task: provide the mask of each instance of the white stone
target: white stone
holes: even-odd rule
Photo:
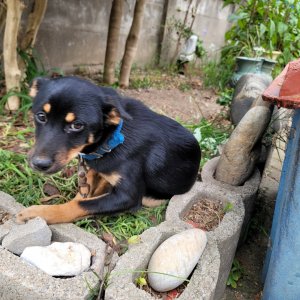
[[[91,259],[91,252],[83,245],[78,243],[68,242],[63,243],[55,242],[50,245],[46,247],[40,247],[38,246],[25,248],[21,256],[25,260],[31,264],[39,268],[49,275],[54,276],[73,276],[78,275],[85,271],[90,267]]]
[[[200,258],[205,248],[207,241],[206,233],[200,229],[190,229],[174,235],[165,241],[156,249],[151,258],[148,267],[148,280],[151,287],[159,292],[163,292],[171,290],[183,283],[188,277],[193,270]],[[165,273],[163,274],[157,274],[159,273]]]

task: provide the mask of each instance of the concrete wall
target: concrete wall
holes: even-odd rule
[[[96,69],[102,69],[104,61],[109,18],[112,0],[49,0],[47,10],[38,34],[36,47],[47,69],[56,67],[66,71],[71,71],[82,66],[90,66]],[[139,66],[153,64],[161,51],[161,63],[169,63],[175,49],[177,36],[172,28],[164,25],[173,19],[183,20],[190,0],[147,0],[145,11],[142,31],[139,42],[135,63]],[[205,46],[212,56],[223,44],[225,32],[229,25],[227,18],[231,12],[229,8],[222,9],[223,0],[193,0],[190,8],[198,5],[193,30],[204,42]],[[135,0],[126,0],[124,4],[124,9],[118,55],[118,60],[121,61],[127,36],[131,25]],[[23,16],[25,20],[32,5],[32,0],[24,0],[27,6]]]
[[[223,8],[223,0],[192,0],[190,7],[189,6],[189,1],[181,0],[170,0],[167,10],[167,16],[161,56],[161,64],[169,63],[176,53],[176,45],[178,38],[178,33],[176,33],[172,24],[175,20],[180,20],[183,24],[187,10],[194,12],[195,18],[191,29],[203,42],[204,47],[207,51],[210,58],[218,59],[220,53],[220,49],[224,44],[224,36],[226,31],[230,28],[230,24],[227,20],[232,11],[232,7],[230,6]],[[191,13],[189,13],[187,19],[186,26],[189,27],[192,23]],[[181,47],[184,42],[184,40],[182,40]]]
[[[89,65],[97,67],[102,66],[104,62],[107,35],[111,5],[112,1],[102,0],[67,0],[63,1],[55,0],[50,0],[48,4],[47,10],[37,38],[36,48],[41,55],[47,68],[52,67],[59,67],[65,70],[71,70],[75,67]],[[144,65],[153,61],[158,49],[164,5],[165,0],[150,0],[146,5],[142,31],[135,62],[140,65]],[[131,25],[135,1],[130,0],[124,2],[124,11],[120,36],[119,51],[118,59],[121,61],[127,36]]]

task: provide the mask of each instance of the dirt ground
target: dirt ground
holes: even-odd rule
[[[194,89],[184,92],[176,88],[162,89],[151,88],[147,89],[141,89],[135,90],[131,89],[118,91],[122,94],[140,100],[156,112],[187,123],[198,123],[203,117],[210,120],[214,119],[220,114],[223,109],[221,106],[216,103],[217,96],[214,91],[205,89]]]

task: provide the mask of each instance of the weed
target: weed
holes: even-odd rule
[[[227,202],[223,209],[224,213],[226,213],[232,211],[234,207],[234,204],[230,202]]]
[[[229,130],[220,129],[214,125],[210,122],[204,119],[202,119],[200,123],[196,125],[183,125],[192,131],[200,146],[202,154],[200,166],[202,167],[206,161],[217,155],[218,151],[218,146],[225,143],[229,136]]]
[[[229,276],[227,280],[227,285],[230,286],[235,289],[236,287],[237,289],[237,283],[238,281],[242,276],[244,272],[244,270],[240,263],[239,262],[235,257],[232,266],[232,268],[231,268]]]
[[[216,102],[221,105],[224,106],[229,106],[231,103],[234,91],[234,89],[232,88],[225,88],[224,90],[220,92],[219,97]]]
[[[182,82],[184,83],[180,83],[179,87],[177,88],[183,92],[186,92],[191,90],[192,89],[192,85],[191,84],[187,82]]]
[[[41,59],[37,52],[33,49],[29,49],[25,51],[20,49],[19,48],[18,53],[23,62],[25,66],[25,79],[27,84],[31,82],[35,77],[42,76],[46,75],[47,73],[45,69]]]
[[[150,78],[149,77],[145,77],[141,79],[140,78],[132,79],[130,81],[130,88],[135,89],[145,89],[150,88],[153,84]]]
[[[228,85],[233,74],[233,67],[231,67],[235,64],[235,60],[233,58],[233,62],[232,65],[228,65],[221,62],[214,61],[212,60],[204,62],[202,66],[203,74],[203,83],[205,87],[209,87],[216,88],[220,90],[224,90]]]

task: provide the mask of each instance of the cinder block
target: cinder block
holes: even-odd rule
[[[94,254],[90,269],[78,276],[66,278],[56,278],[48,275],[36,267],[29,264],[21,259],[20,257],[13,254],[0,246],[0,299],[11,300],[33,300],[31,299],[42,300],[75,300],[88,299],[93,291],[96,291],[100,283],[100,279],[103,278],[103,273],[106,244],[94,235],[84,231],[73,224],[59,224],[50,226],[52,233],[52,241],[67,242],[76,242],[81,243],[87,247]],[[14,198],[0,191],[0,208],[13,214],[24,208],[21,204],[17,203]]]

